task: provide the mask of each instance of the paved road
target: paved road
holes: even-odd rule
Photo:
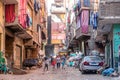
[[[43,72],[43,69],[41,69],[31,70],[28,74],[24,75],[12,75],[8,74],[6,75],[0,74],[0,80],[120,80],[120,77],[115,78],[109,77],[105,77],[100,75],[94,74],[84,74],[84,75],[80,73],[77,69],[71,68],[66,68],[65,70],[61,69],[53,71],[51,68],[49,71],[45,72]]]

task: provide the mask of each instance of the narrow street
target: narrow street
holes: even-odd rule
[[[51,68],[49,71],[45,72],[44,73],[42,67],[41,69],[31,70],[30,71],[28,74],[24,75],[12,75],[6,74],[8,75],[1,74],[0,76],[0,80],[120,80],[120,77],[113,78],[111,77],[104,77],[104,76],[92,73],[92,74],[89,73],[85,74],[81,74],[77,69],[73,68],[68,68],[68,66],[65,70],[61,69],[55,70],[54,72]]]

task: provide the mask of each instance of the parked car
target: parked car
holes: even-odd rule
[[[23,62],[23,66],[25,67],[29,67],[30,68],[34,66],[37,66],[39,61],[37,60],[39,59],[25,59]]]
[[[82,73],[85,73],[87,71],[96,71],[101,67],[102,67],[104,63],[100,57],[98,56],[85,56],[82,60],[80,64],[79,69]]]
[[[99,56],[99,52],[96,50],[92,50],[89,55],[92,56]]]

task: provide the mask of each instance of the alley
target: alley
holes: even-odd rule
[[[24,75],[11,75],[7,74],[7,75],[0,74],[0,80],[120,80],[120,77],[113,78],[111,77],[106,77],[96,74],[84,74],[84,75],[80,73],[77,69],[72,68],[68,68],[68,66],[65,70],[61,69],[57,70],[54,71],[50,69],[49,71],[45,72],[44,73],[42,67],[41,69],[31,70],[30,71],[28,74]]]

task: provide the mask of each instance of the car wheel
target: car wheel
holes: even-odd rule
[[[83,70],[80,71],[82,72],[80,73],[85,74],[85,71]]]

